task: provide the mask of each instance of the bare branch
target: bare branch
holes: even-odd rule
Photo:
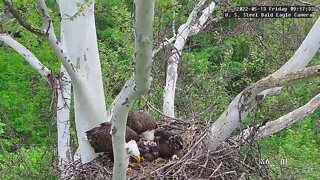
[[[207,22],[207,21],[209,17],[212,13],[216,6],[216,3],[213,1],[212,1],[209,6],[205,8],[202,12],[202,14],[199,18],[197,23],[193,25],[190,29],[191,29],[189,35],[190,36],[194,35],[198,33],[203,29],[205,28],[208,23]]]
[[[35,55],[24,46],[20,44],[20,43],[16,41],[11,37],[7,35],[1,34],[0,35],[0,40],[9,46],[13,49],[25,59],[39,74],[46,79],[47,82],[51,84],[50,76],[52,75],[50,70],[46,67],[37,59]]]
[[[308,103],[301,107],[281,117],[276,120],[275,121],[267,122],[265,126],[260,127],[258,131],[258,137],[261,138],[275,133],[278,132],[292,124],[312,114],[320,105],[320,94],[318,94],[308,102]]]
[[[153,57],[161,50],[168,45],[173,43],[175,41],[181,36],[180,39],[185,39],[185,40],[190,36],[194,35],[198,33],[204,28],[208,25],[208,21],[207,21],[209,17],[212,13],[215,8],[215,2],[211,2],[208,7],[207,7],[202,11],[202,15],[197,20],[197,15],[200,9],[204,4],[207,0],[201,0],[196,6],[190,14],[186,23],[181,25],[178,30],[178,34],[176,34],[173,28],[174,35],[170,39],[166,39],[162,42],[158,48],[153,50],[153,54],[152,55]],[[174,20],[172,23],[172,27],[174,28],[174,22],[175,24]],[[215,18],[214,21],[219,19]],[[187,32],[189,32],[185,35],[183,35]],[[174,10],[173,13],[175,13]]]
[[[308,102],[308,103],[301,107],[273,121],[269,121],[264,124],[254,126],[246,129],[241,132],[238,136],[234,137],[234,139],[238,142],[246,142],[261,138],[263,138],[280,131],[292,124],[297,122],[302,119],[312,114],[320,105],[320,93],[319,93]]]
[[[15,18],[19,23],[21,25],[25,28],[32,33],[34,33],[34,34],[46,37],[48,36],[45,32],[41,30],[34,27],[24,19],[23,18],[18,11],[18,10],[15,9],[11,3],[11,0],[3,0],[4,3],[7,7],[8,5],[8,8],[10,12]]]
[[[37,35],[39,35],[43,37],[46,37],[55,53],[66,69],[71,78],[71,79],[79,81],[79,77],[77,73],[77,69],[75,67],[72,63],[66,52],[66,49],[62,47],[60,42],[58,40],[54,34],[54,31],[52,26],[52,22],[49,17],[45,3],[43,0],[38,0],[37,3],[40,9],[41,18],[44,26],[44,31],[41,30],[33,27],[33,26],[23,19],[23,18],[19,13],[13,6],[11,2],[11,0],[3,0],[4,4],[8,7],[10,12],[24,28]]]
[[[279,77],[273,75],[267,76],[269,77],[264,78],[253,85],[247,88],[247,91],[251,91],[254,94],[256,94],[266,89],[272,88],[274,87],[283,86],[293,81],[298,80],[304,78],[312,77],[320,75],[320,65],[316,65],[316,66],[309,67],[302,70],[287,73]]]
[[[175,93],[176,83],[178,78],[178,74],[177,71],[180,59],[181,59],[182,51],[188,38],[191,31],[191,26],[192,28],[195,23],[196,25],[196,20],[198,16],[198,13],[207,0],[201,0],[195,7],[190,14],[186,22],[179,27],[178,32],[178,33],[174,42],[174,47],[171,53],[171,55],[167,61],[166,74],[167,74],[166,79],[166,83],[164,88],[163,103],[163,110],[164,114],[170,117],[174,117],[175,115],[174,105]],[[206,11],[205,9],[204,13],[205,11],[208,17],[213,10],[212,5],[215,5],[215,3],[210,3],[213,4],[209,7],[210,11]],[[207,18],[202,18],[204,23],[206,22]]]
[[[275,72],[273,73],[275,76],[279,76],[284,73],[289,72],[291,72],[299,70],[305,68],[312,59],[320,47],[320,36],[318,36],[318,34],[320,30],[320,18],[318,18],[318,19],[315,23],[305,39],[304,40],[293,56],[280,68]],[[277,87],[275,88],[266,90],[262,92],[261,91],[261,95],[267,96],[280,94],[279,93],[281,92],[281,87]]]
[[[154,3],[152,0],[148,5],[150,6],[142,5],[140,3],[147,3],[144,1],[135,1],[136,7],[135,18],[136,16],[135,23],[135,50],[134,59],[135,67],[134,78],[136,85],[136,89],[139,93],[144,94],[150,86],[152,80],[151,76],[152,54],[152,43],[153,37],[152,28],[154,12],[153,13]],[[137,12],[141,10],[145,13]],[[145,16],[153,16],[151,18]]]
[[[47,35],[47,39],[52,49],[58,57],[61,62],[65,68],[73,82],[81,82],[80,78],[81,79],[75,66],[72,62],[70,57],[69,56],[65,47],[61,45],[61,43],[56,37],[54,30],[53,24],[47,11],[47,8],[44,0],[36,0],[37,4],[39,8],[42,22]]]
[[[164,42],[162,42],[158,48],[153,50],[152,57],[154,57],[157,53],[168,45],[172,44],[176,39],[176,36],[174,36],[169,39],[165,39]]]
[[[240,122],[252,109],[252,108],[256,106],[258,99],[256,98],[259,93],[264,90],[280,86],[283,86],[287,84],[300,79],[318,76],[320,75],[320,65],[309,67],[302,70],[288,73],[283,75],[279,77],[274,77],[274,75],[271,75],[263,79],[252,85],[247,88],[242,92],[232,101],[230,105],[236,106],[238,113],[234,115],[241,120],[236,123],[232,124],[233,127],[236,128]],[[219,121],[219,123],[224,123],[218,127],[220,127],[219,131],[220,131],[221,135],[223,133],[231,133],[226,130],[222,130],[228,125],[231,126],[231,121],[232,120],[224,119],[224,121]],[[218,145],[217,141],[221,141],[221,136],[214,136],[213,139],[214,146]],[[255,129],[250,127],[248,131],[249,132]],[[221,117],[226,116],[225,114]],[[216,133],[218,132],[213,132]],[[246,133],[249,134],[251,133]]]
[[[175,27],[175,19],[176,13],[174,9],[172,11],[172,32],[174,36],[176,36]],[[174,1],[172,0],[171,3],[174,3]]]

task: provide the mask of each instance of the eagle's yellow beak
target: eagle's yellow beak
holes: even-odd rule
[[[141,162],[140,164],[141,160],[141,157],[139,156],[131,156],[131,161],[133,162],[130,162],[128,167],[129,169],[134,168],[132,169],[141,168]]]
[[[136,163],[140,163],[141,161],[141,157],[139,156],[133,156],[133,158],[135,162]]]

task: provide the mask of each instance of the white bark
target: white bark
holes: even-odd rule
[[[258,138],[260,138],[265,137],[280,131],[285,128],[294,123],[312,114],[320,105],[320,94],[318,94],[308,102],[308,103],[301,107],[281,117],[274,121],[266,123],[266,125],[259,128],[258,133]]]
[[[244,130],[235,138],[237,142],[241,142],[240,141],[244,143],[249,140],[249,141],[252,140],[266,137],[282,130],[290,125],[295,123],[312,114],[320,105],[320,94],[318,94],[309,101],[308,103],[301,107],[281,117],[276,120],[268,122],[264,125],[263,126],[259,125],[254,126]],[[254,137],[250,140],[249,137]]]
[[[61,64],[60,73],[60,82],[57,83],[58,89],[57,115],[57,119],[58,149],[58,154],[59,166],[61,170],[62,173],[60,174],[61,179],[63,179],[69,175],[67,170],[65,169],[65,165],[72,161],[75,161],[74,157],[72,160],[72,152],[70,144],[70,116],[71,94],[71,79],[63,64]],[[65,50],[66,48],[66,44],[63,38],[62,34],[60,34],[61,45]],[[80,158],[80,152],[79,154],[79,160]],[[64,172],[66,173],[64,175],[63,172]]]
[[[233,131],[238,127],[240,123],[251,111],[256,105],[255,98],[257,94],[261,92],[265,95],[269,92],[273,92],[281,90],[277,87],[281,86],[280,84],[268,88],[277,88],[272,90],[253,86],[255,88],[245,90],[238,94],[229,105],[228,107],[214,123],[213,123],[211,131],[212,135],[210,146],[211,150],[215,150],[221,143],[223,141],[230,136]],[[302,69],[309,63],[318,50],[320,46],[320,38],[319,34],[320,30],[320,17],[316,22],[303,42],[294,55],[290,60],[277,71],[271,75],[272,78],[276,78],[287,72],[292,72],[297,70]],[[263,91],[267,89],[269,91]]]
[[[70,141],[69,126],[69,116],[70,98],[70,94],[71,86],[69,77],[62,66],[61,71],[60,77],[56,78],[52,76],[51,71],[47,68],[25,47],[16,41],[11,37],[7,35],[0,35],[0,41],[2,41],[8,45],[12,48],[23,57],[30,65],[32,67],[43,77],[51,84],[56,88],[57,98],[57,120],[58,142],[58,153],[59,169],[62,170],[65,166],[71,159]],[[62,174],[62,178],[65,176]]]
[[[208,18],[213,11],[215,7],[215,3],[213,2],[205,9],[200,17],[196,22],[198,11],[199,13],[200,9],[207,0],[201,0],[196,6],[190,14],[186,23],[180,26],[178,30],[174,44],[174,49],[172,50],[172,54],[169,58],[167,62],[166,73],[166,84],[164,90],[163,112],[167,116],[175,118],[174,104],[176,84],[178,76],[178,72],[177,71],[182,52],[184,46],[186,42],[188,37],[197,33],[203,28]],[[165,42],[161,47],[160,48],[165,46]],[[158,52],[159,47],[158,49],[153,52]]]
[[[119,94],[116,98],[111,108],[112,120],[112,128],[111,132],[112,136],[114,157],[113,176],[113,179],[120,180],[126,179],[126,172],[129,161],[129,154],[125,148],[125,133],[127,116],[130,109],[135,100],[139,98],[142,94],[146,93],[151,83],[152,46],[153,32],[152,32],[154,12],[154,0],[134,0],[135,8],[135,59],[134,57],[135,71],[133,77],[129,80],[128,80]]]
[[[175,41],[176,37],[177,36],[174,36],[169,39],[165,39],[164,42],[162,42],[158,48],[154,50],[153,51],[152,57],[153,57],[161,50],[168,45],[173,43]]]
[[[44,0],[37,0],[40,10],[41,16],[45,31],[48,33],[48,40],[51,47],[56,54],[70,76],[74,89],[74,97],[75,119],[76,128],[82,163],[89,162],[97,156],[87,140],[85,132],[95,127],[104,122],[106,117],[105,106],[105,100],[103,92],[102,79],[99,55],[98,54],[97,41],[95,29],[94,12],[94,5],[93,1],[78,1],[74,0],[70,1],[58,1],[60,12],[62,17],[60,30],[61,32],[61,43],[55,36],[52,23],[49,19]],[[81,11],[78,5],[82,6]]]
[[[80,152],[80,151],[79,147],[78,147],[75,152],[73,157],[73,161],[77,161],[81,159],[80,155],[81,157]]]
[[[46,67],[37,59],[35,55],[24,46],[18,42],[16,41],[11,37],[7,35],[1,34],[0,35],[0,41],[4,42],[6,44],[16,51],[19,54],[28,62],[31,67],[35,69],[38,73],[39,74],[46,79],[47,82],[51,83],[50,80],[51,71]]]
[[[70,143],[70,113],[71,91],[71,82],[70,78],[65,70],[63,66],[61,66],[60,74],[59,78],[56,79],[57,84],[56,82],[57,102],[57,127],[58,149],[58,162],[59,168],[61,172],[68,172],[64,170],[66,166],[72,159],[72,157]],[[61,179],[63,179],[69,175],[67,174],[61,173],[60,175]]]
[[[135,99],[139,97],[135,90],[136,85],[134,79],[131,79],[127,81],[119,94],[116,98],[113,104],[112,121],[112,126],[111,130],[113,147],[114,157],[113,175],[113,179],[120,179],[118,180],[126,179],[126,172],[129,161],[129,156],[125,149],[125,138],[126,120],[130,109]]]
[[[216,6],[216,4],[213,0],[202,12],[202,15],[201,15],[196,23],[190,27],[189,37],[190,36],[197,34],[203,29],[205,28],[208,23],[207,24],[208,20],[208,19],[213,12]]]
[[[101,69],[99,56],[98,52],[94,14],[94,4],[91,0],[87,5],[85,1],[58,1],[62,18],[61,23],[61,42],[65,44],[69,56],[73,64],[75,64],[74,68],[79,72],[79,76],[83,79],[79,82],[75,81],[71,78],[73,82],[74,92],[74,101],[76,128],[80,151],[81,159],[83,163],[89,162],[96,157],[96,155],[87,140],[85,132],[90,129],[97,126],[103,122],[105,122],[106,114],[105,99],[103,89]],[[77,14],[79,10],[77,3],[84,4],[84,12],[78,14],[72,21],[68,16]]]
[[[284,73],[289,72],[293,72],[297,70],[302,69],[307,66],[312,59],[315,54],[318,50],[320,46],[319,44],[320,38],[318,34],[320,30],[320,18],[318,18],[318,19],[315,23],[307,36],[303,42],[295,53],[281,68],[277,70],[277,71],[273,74],[278,76]],[[281,92],[281,87],[277,87],[274,89],[266,90],[261,93],[261,94],[266,95],[273,95]]]

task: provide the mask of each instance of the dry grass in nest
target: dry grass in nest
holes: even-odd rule
[[[163,162],[153,162],[143,161],[140,168],[130,169],[127,172],[127,177],[134,180],[143,179],[228,179],[247,179],[250,174],[257,171],[254,168],[246,164],[240,159],[239,153],[239,146],[232,143],[225,143],[219,147],[217,151],[212,152],[208,151],[206,140],[209,136],[209,125],[206,123],[191,123],[178,121],[165,125],[161,125],[161,127],[179,133],[183,137],[184,141],[183,157],[178,160],[171,160]],[[72,164],[67,168],[69,176],[65,179],[88,179],[103,180],[112,178],[112,163],[106,155],[101,155],[90,163],[80,165],[79,161]]]

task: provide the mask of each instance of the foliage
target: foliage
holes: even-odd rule
[[[268,165],[271,170],[280,178],[308,179],[319,179],[320,177],[319,161],[314,157],[319,157],[320,155],[319,147],[320,143],[319,128],[319,122],[316,120],[319,119],[319,115],[320,111],[318,110],[315,114],[291,127],[278,133],[277,135],[274,135],[267,139],[261,140],[261,150],[265,157],[265,159],[269,159],[270,164]],[[281,165],[281,160],[283,161]]]
[[[52,159],[56,136],[55,129],[55,121],[52,110],[52,88],[30,67],[22,57],[5,45],[1,43],[0,48],[0,138],[0,179],[37,178],[52,179],[55,174]],[[7,22],[3,30],[6,33],[10,34],[19,42],[24,45],[34,53],[43,64],[50,67],[54,73],[58,73],[59,64],[56,58],[51,51],[48,44],[41,39],[30,33],[18,25],[16,21],[12,19]],[[24,12],[23,16],[37,28],[40,24],[40,19],[35,10],[33,5],[29,6],[30,2],[26,1],[17,1],[13,3]],[[47,150],[51,148],[51,153]]]
[[[51,158],[54,154],[55,151],[49,150],[45,147],[25,148],[21,147],[18,151],[14,152],[8,152],[4,154],[0,154],[0,173],[1,171],[0,178],[3,179],[55,179],[56,175],[56,171],[52,165],[54,163]]]

